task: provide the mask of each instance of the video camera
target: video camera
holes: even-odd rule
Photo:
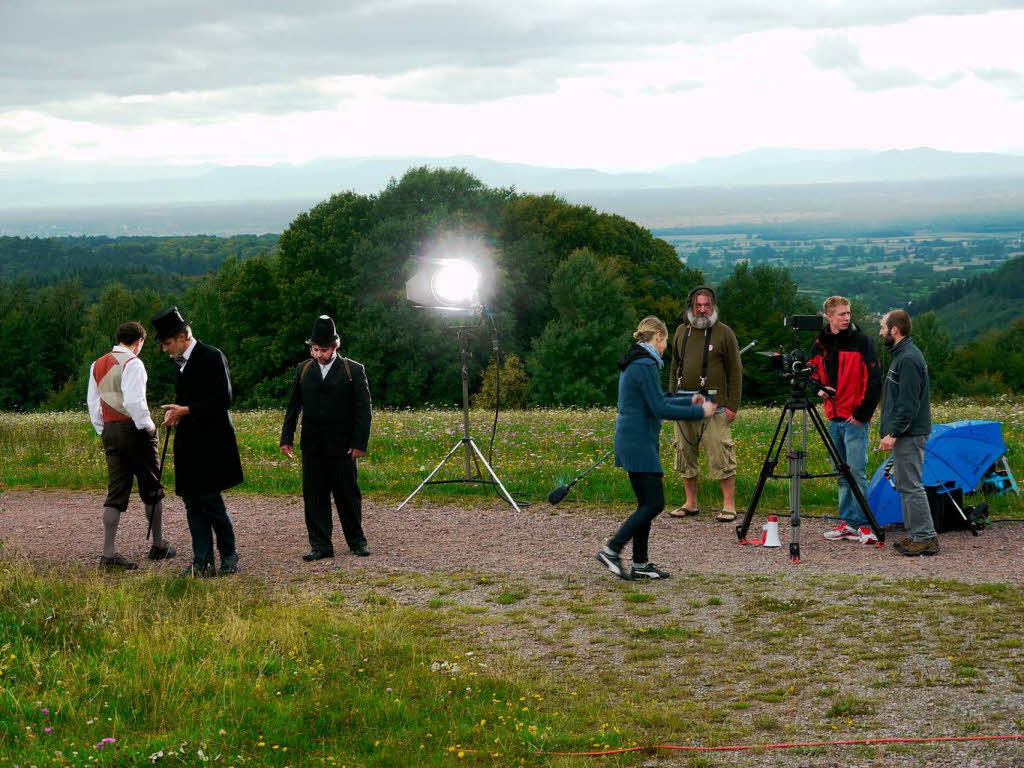
[[[797,348],[789,352],[764,352],[758,353],[769,357],[773,368],[785,378],[797,383],[806,383],[815,371],[815,367],[809,363],[809,357],[805,350]],[[795,334],[801,331],[810,331],[819,332],[824,329],[825,319],[820,315],[792,315],[784,318],[784,326],[792,328]]]

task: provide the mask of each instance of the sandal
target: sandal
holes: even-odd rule
[[[672,517],[680,518],[688,516],[695,516],[699,514],[700,510],[698,509],[690,509],[684,506],[680,506],[667,513]]]
[[[726,523],[735,521],[737,514],[735,511],[729,511],[723,510],[716,515],[716,521],[719,522]]]

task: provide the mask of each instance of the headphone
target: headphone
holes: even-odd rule
[[[693,297],[700,292],[705,292],[710,293],[713,303],[717,304],[716,296],[713,290],[709,286],[701,285],[691,290],[687,296],[686,307],[688,310],[692,308]]]

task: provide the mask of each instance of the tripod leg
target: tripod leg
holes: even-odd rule
[[[735,528],[740,543],[745,543],[748,530],[767,479],[772,476],[778,463],[781,447],[786,440],[789,429],[787,418],[788,408],[784,407],[776,427],[772,440],[766,453],[760,474],[749,505],[742,520]],[[784,423],[788,424],[785,431],[780,437]]]
[[[838,451],[821,417],[815,408],[811,408],[812,421],[828,452],[831,460],[839,473],[846,479],[850,490],[866,518],[873,532],[878,539],[880,546],[884,544],[885,532],[879,525],[858,483],[853,476],[848,464],[840,458]]]
[[[790,479],[790,528],[791,532],[790,555],[791,563],[796,564],[800,562],[801,524],[800,512],[801,504],[801,482],[805,472],[806,452],[806,445],[807,411],[803,408],[801,430],[801,448],[798,452],[793,450],[792,445],[793,431],[790,427],[789,434],[788,467]]]
[[[397,507],[396,511],[400,511],[433,477],[466,441],[468,439],[461,439],[435,467],[430,473],[410,495]]]
[[[484,457],[482,453],[473,440],[469,439],[469,444],[475,452],[480,461],[484,464],[489,474],[501,491],[504,498],[517,512],[521,511],[515,501],[506,489],[493,469]]]

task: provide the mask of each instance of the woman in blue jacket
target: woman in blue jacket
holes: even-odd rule
[[[618,363],[621,370],[618,393],[618,412],[614,442],[616,466],[626,470],[638,502],[637,510],[624,522],[618,531],[597,554],[597,560],[622,579],[664,579],[671,575],[648,561],[648,542],[651,522],[664,508],[663,472],[660,460],[659,440],[662,419],[681,420],[697,420],[714,416],[716,406],[701,395],[667,396],[661,388],[660,371],[664,364],[662,356],[667,346],[668,332],[665,323],[653,315],[642,320],[633,336],[636,341]],[[620,552],[632,540],[633,565],[628,572],[622,564]]]

